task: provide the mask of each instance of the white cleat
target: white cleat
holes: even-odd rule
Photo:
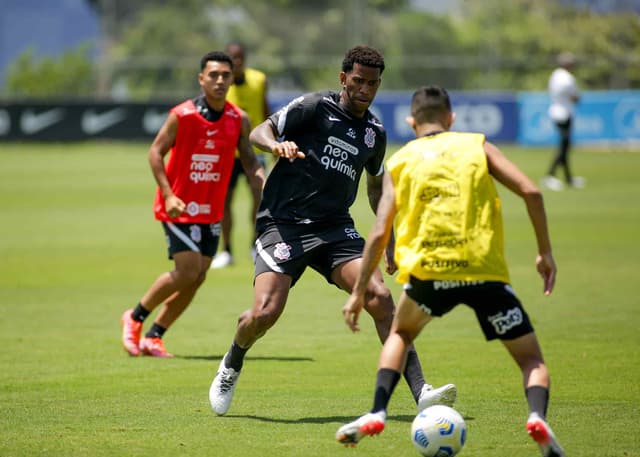
[[[234,392],[240,373],[232,368],[226,368],[224,362],[226,354],[222,359],[215,377],[212,382],[209,393],[209,398],[211,406],[214,412],[219,415],[224,415],[230,407]]]
[[[565,457],[565,453],[563,449],[560,445],[548,424],[536,413],[531,413],[528,419],[526,427],[528,433],[534,441],[538,442],[543,457]]]
[[[542,183],[547,189],[555,191],[561,191],[565,188],[563,182],[559,179],[553,176],[549,175],[546,176],[541,179]]]
[[[223,251],[216,254],[213,259],[210,268],[215,269],[225,268],[234,264],[234,260],[231,254],[227,251]]]
[[[443,405],[452,407],[456,399],[457,393],[457,387],[453,384],[447,384],[439,388],[435,389],[429,384],[425,384],[422,389],[418,402],[418,413],[431,406],[438,405]]]
[[[384,430],[386,418],[386,415],[384,411],[380,411],[375,413],[367,413],[354,421],[344,425],[337,430],[336,437],[337,441],[347,446],[355,446],[363,437],[376,435],[380,433]]]
[[[586,185],[586,179],[583,177],[578,176],[574,176],[571,180],[571,187],[575,188],[576,189],[583,189]]]

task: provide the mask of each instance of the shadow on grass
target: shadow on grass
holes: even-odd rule
[[[315,417],[306,417],[295,419],[287,419],[261,416],[251,415],[224,415],[228,418],[249,419],[264,422],[272,423],[295,424],[325,424],[334,423],[341,424],[350,422],[356,419],[358,417],[352,416],[337,416]],[[387,417],[387,421],[394,421],[411,423],[415,419],[415,415],[392,415]],[[474,417],[464,416],[464,421],[470,421],[475,419]]]
[[[293,362],[314,362],[315,360],[309,357],[290,357],[282,356],[284,357],[268,356],[260,356],[256,357],[248,356],[245,357],[245,361],[270,361]],[[221,355],[202,356],[198,355],[174,355],[174,358],[180,359],[191,360],[216,361],[221,361],[225,354]]]

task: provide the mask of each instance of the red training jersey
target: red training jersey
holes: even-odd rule
[[[171,149],[169,158],[165,166],[165,171],[174,194],[185,202],[187,209],[179,216],[171,219],[166,213],[164,199],[158,186],[154,203],[154,212],[156,220],[183,223],[216,223],[222,219],[226,194],[233,167],[235,153],[242,126],[241,112],[239,108],[227,101],[222,115],[217,121],[211,122],[199,114],[193,101],[188,100],[170,109],[178,117],[178,126],[175,144]]]

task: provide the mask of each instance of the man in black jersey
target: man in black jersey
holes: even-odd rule
[[[350,293],[355,283],[360,267],[364,241],[355,228],[349,209],[355,199],[361,174],[366,168],[369,202],[375,212],[382,190],[383,161],[386,147],[386,133],[381,123],[369,110],[381,82],[381,74],[385,68],[383,56],[370,46],[358,46],[346,52],[340,75],[341,93],[328,91],[304,95],[292,101],[253,130],[249,136],[254,145],[278,158],[266,182],[257,218],[256,258],[253,307],[240,315],[233,344],[221,362],[210,389],[210,400],[213,411],[221,415],[228,410],[247,350],[274,325],[284,309],[289,291],[308,266],[322,274],[329,282]],[[419,409],[438,403],[452,404],[457,393],[452,383],[435,390],[425,383],[417,354],[413,348],[409,353],[404,374]],[[394,312],[394,306],[390,291],[383,283],[381,271],[377,269],[368,286],[366,309],[373,319],[380,339],[383,343],[389,334]],[[392,274],[395,270],[392,246],[387,257],[387,271]]]

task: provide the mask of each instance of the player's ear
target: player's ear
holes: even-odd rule
[[[449,124],[447,130],[450,129],[455,121],[456,117],[456,113],[455,112],[451,112],[449,118]]]
[[[345,72],[343,71],[341,71],[339,75],[340,82],[343,87],[347,86],[346,85],[346,78],[347,76]]]
[[[405,122],[409,125],[409,127],[415,131],[416,129],[416,124],[415,119],[414,117],[410,115],[405,118]]]

